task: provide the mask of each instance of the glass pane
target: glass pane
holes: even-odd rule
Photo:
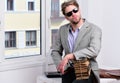
[[[9,11],[6,9],[4,21],[5,22],[4,26],[5,30],[5,38],[4,42],[5,48],[5,57],[6,59],[20,57],[37,56],[41,55],[41,41],[39,40],[43,40],[41,38],[41,23],[40,19],[41,9],[41,5],[40,5],[42,0],[33,0],[31,3],[31,0],[6,0],[9,1],[5,3],[7,7],[4,8],[13,9],[14,6],[15,11]],[[33,11],[28,11],[28,5],[30,10],[35,10]],[[25,32],[29,31],[28,32],[28,33]],[[21,5],[22,2],[22,7]]]
[[[28,2],[28,10],[34,10],[34,2]]]
[[[36,46],[36,31],[27,31],[26,34],[26,46]]]
[[[52,43],[53,45],[55,41],[53,40],[55,40],[58,29],[60,26],[68,22],[64,17],[61,12],[61,3],[62,3],[66,0],[51,0],[51,27],[50,25],[51,29],[52,38],[51,36],[52,41],[51,39]]]
[[[7,10],[13,10],[13,0],[7,0]]]

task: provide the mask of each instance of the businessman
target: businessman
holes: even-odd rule
[[[101,45],[101,39],[102,33],[100,28],[94,24],[87,21],[86,19],[82,18],[82,17],[79,5],[76,0],[70,0],[63,2],[61,6],[62,12],[65,17],[69,22],[69,23],[64,25],[60,27],[58,31],[58,35],[55,43],[52,47],[52,51],[51,55],[56,65],[58,71],[62,73],[62,83],[100,83],[99,76],[98,68],[98,64],[96,60],[96,58],[98,55],[100,51]],[[74,60],[78,60],[82,57],[85,57],[89,59],[90,61],[91,72],[89,78],[87,79],[76,80],[75,71],[74,73],[74,68],[71,68],[71,61]],[[70,69],[72,70],[68,71],[66,71]],[[64,54],[66,55],[63,55]]]

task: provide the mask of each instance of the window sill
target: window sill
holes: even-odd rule
[[[42,66],[44,64],[45,60],[45,56],[41,55],[37,56],[27,57],[20,58],[10,59],[3,60],[0,64],[0,72],[5,71],[13,70],[25,68],[38,66]]]

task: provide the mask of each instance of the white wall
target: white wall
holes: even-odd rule
[[[8,71],[0,72],[0,83],[36,83],[37,79],[36,81],[37,77],[37,76],[41,75],[43,70],[42,71],[42,66],[37,66],[35,67],[27,68],[12,70]]]
[[[120,64],[118,63],[120,63],[119,58],[120,60],[120,36],[119,38],[120,32],[120,10],[119,12],[120,4],[119,6],[120,1],[118,0],[93,0],[91,1],[92,0],[88,1],[88,20],[96,24],[100,27],[102,28],[102,48],[100,53],[97,59],[98,59],[99,65],[101,68],[104,64],[104,66],[113,67],[115,67],[120,68]]]

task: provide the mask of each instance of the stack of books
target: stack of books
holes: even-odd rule
[[[88,79],[90,75],[91,70],[90,65],[90,63],[88,59],[87,58],[83,58],[79,60],[75,60],[73,61],[74,65],[73,65],[75,70],[76,78],[77,80],[84,79]]]

